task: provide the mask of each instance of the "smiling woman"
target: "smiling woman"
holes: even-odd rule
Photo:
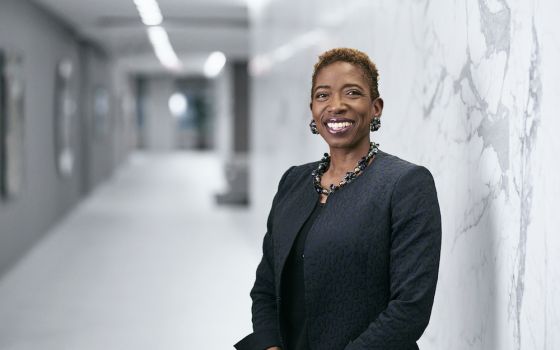
[[[376,67],[365,53],[352,49],[341,48],[328,51],[320,56],[313,73],[310,108],[312,116],[311,131],[324,139],[330,150],[320,161],[290,168],[282,177],[269,216],[263,244],[263,257],[257,269],[255,283],[251,293],[254,331],[235,345],[238,350],[305,350],[309,349],[384,350],[413,350],[429,321],[437,281],[441,240],[441,221],[436,189],[431,173],[426,169],[379,150],[378,145],[370,140],[370,132],[379,130],[383,104],[377,87],[378,73]]]

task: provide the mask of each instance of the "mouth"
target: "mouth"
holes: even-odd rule
[[[332,134],[341,134],[346,132],[352,128],[355,123],[354,121],[346,118],[329,118],[324,124],[328,132]]]

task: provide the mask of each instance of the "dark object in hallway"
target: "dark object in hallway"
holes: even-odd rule
[[[216,195],[217,204],[224,205],[232,205],[249,206],[248,173],[248,165],[247,156],[244,154],[234,156],[225,166],[225,175],[228,185],[227,191]]]

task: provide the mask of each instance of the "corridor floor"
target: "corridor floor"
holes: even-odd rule
[[[0,350],[154,350],[195,349],[210,350],[233,349],[232,344],[250,331],[250,299],[248,293],[254,279],[254,271],[260,257],[259,227],[252,222],[250,213],[245,209],[217,207],[214,203],[214,194],[223,187],[223,175],[216,157],[206,153],[176,153],[160,155],[137,153],[107,182],[99,187],[52,230],[0,280]]]

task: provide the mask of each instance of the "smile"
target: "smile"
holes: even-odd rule
[[[343,133],[351,129],[354,124],[354,121],[347,119],[329,119],[325,124],[326,127],[330,134],[338,134]]]

